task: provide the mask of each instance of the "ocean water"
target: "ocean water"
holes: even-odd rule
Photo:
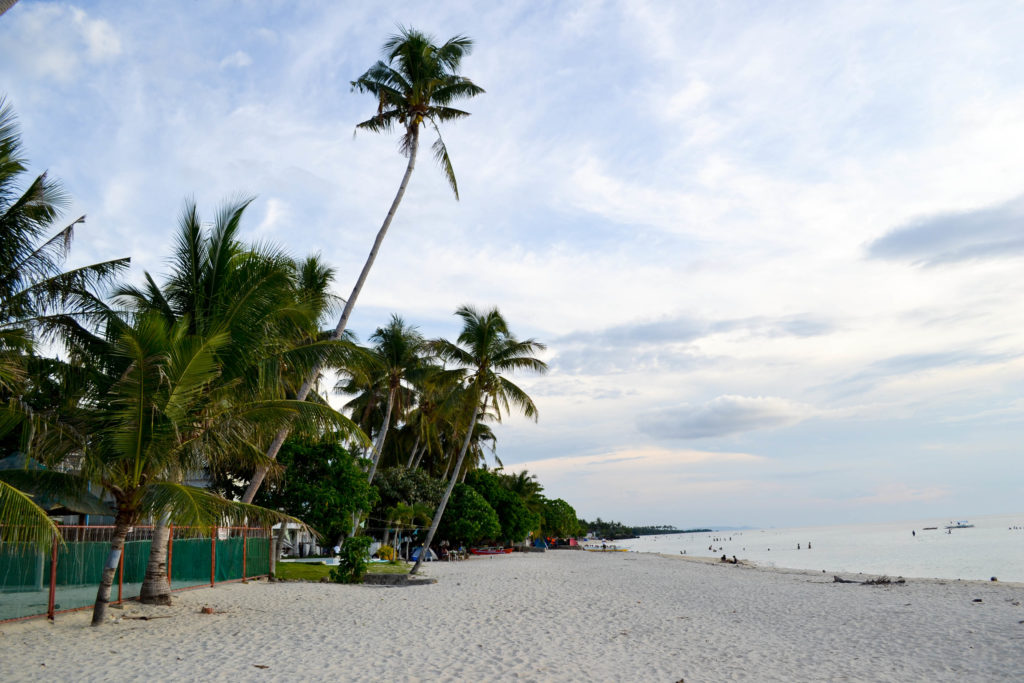
[[[615,542],[629,550],[704,557],[736,556],[761,566],[815,570],[827,573],[859,573],[900,577],[987,580],[994,576],[1001,581],[1024,582],[1024,514],[985,516],[967,519],[975,528],[946,530],[951,520],[933,519],[869,524],[658,535]],[[923,527],[939,527],[925,532]]]

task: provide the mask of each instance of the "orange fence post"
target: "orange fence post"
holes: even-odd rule
[[[122,603],[123,580],[124,560],[125,554],[123,546],[122,549],[119,560],[118,593],[118,598],[117,603],[120,604]]]
[[[211,587],[215,585],[215,573],[217,531],[218,527],[214,526],[211,532]]]
[[[51,566],[47,618],[53,622],[55,613],[55,601],[56,581],[57,569],[58,547],[58,542],[55,536],[53,542],[51,552]]]
[[[243,555],[242,576],[243,582],[246,578],[247,558],[247,528],[243,527],[242,531],[243,545]]]
[[[173,537],[174,529],[173,525],[169,525],[168,551],[167,556],[167,580],[170,587],[172,580],[171,576],[173,553]]]

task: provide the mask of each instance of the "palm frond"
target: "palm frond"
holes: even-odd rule
[[[59,532],[55,524],[37,504],[27,495],[13,486],[0,479],[0,542],[14,548],[22,547],[26,552],[49,548],[55,539],[60,539]]]
[[[215,526],[228,526],[249,525],[268,527],[279,522],[296,523],[308,530],[305,524],[297,518],[263,507],[228,500],[205,489],[171,482],[156,482],[146,486],[142,496],[142,508],[167,514],[168,521],[176,526],[188,526],[207,532]]]

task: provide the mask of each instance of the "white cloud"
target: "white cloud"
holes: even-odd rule
[[[815,414],[815,410],[809,406],[777,397],[750,397],[725,395],[699,406],[682,405],[638,416],[637,421],[640,430],[654,437],[664,439],[691,439],[724,436],[740,432],[792,425]]]
[[[246,52],[239,50],[222,59],[220,63],[220,68],[228,68],[232,67],[237,68],[242,68],[250,66],[252,63],[252,59]]]
[[[87,12],[52,3],[19,2],[0,22],[0,55],[11,100],[23,119],[30,159],[64,179],[88,225],[72,254],[83,263],[132,253],[136,268],[160,272],[181,197],[195,193],[205,216],[235,192],[257,195],[242,234],[279,240],[297,255],[318,251],[338,270],[338,291],[347,295],[405,168],[392,136],[352,135],[353,125],[374,111],[373,98],[351,94],[346,84],[374,61],[397,20],[444,36],[449,25],[474,37],[477,48],[464,67],[488,92],[465,105],[473,116],[444,129],[463,195],[455,203],[426,148],[355,313],[362,337],[393,311],[450,337],[458,331],[450,313],[460,304],[499,305],[518,333],[550,342],[551,375],[522,381],[539,401],[542,422],[498,425],[500,455],[507,464],[565,454],[564,496],[619,497],[625,507],[657,488],[666,515],[681,490],[697,496],[704,510],[739,513],[733,493],[771,509],[773,491],[814,501],[822,492],[781,487],[761,462],[652,455],[665,438],[703,438],[707,452],[756,450],[805,473],[832,459],[856,472],[864,451],[906,473],[910,454],[938,441],[977,446],[994,458],[1011,451],[1024,375],[1024,287],[1019,258],[961,259],[949,267],[921,269],[908,264],[932,254],[919,239],[897,259],[865,259],[865,247],[922,217],[997,207],[1024,189],[1024,97],[1022,93],[1024,14],[998,13],[981,4],[838,2],[801,12],[723,4],[678,5],[640,1],[624,4],[545,5],[511,2],[467,14],[459,4],[398,2],[383,13],[351,4],[311,3],[296,13],[270,12],[260,4],[182,11],[173,4],[89,3]],[[988,224],[937,247],[981,245],[1000,255],[1017,213],[1004,211],[1001,231]],[[644,454],[622,465],[570,460],[595,454]],[[572,468],[620,473],[579,485]]]
[[[86,44],[89,56],[94,61],[104,61],[120,55],[122,51],[121,39],[115,29],[106,20],[90,18],[83,10],[71,8],[74,24],[78,27]]]

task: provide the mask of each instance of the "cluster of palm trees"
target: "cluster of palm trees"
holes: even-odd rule
[[[43,175],[19,188],[26,167],[13,111],[0,101],[0,446],[27,466],[0,471],[0,542],[45,547],[59,537],[56,527],[35,501],[50,499],[74,500],[115,518],[110,553],[97,595],[93,624],[103,623],[116,565],[130,527],[148,520],[154,523],[154,537],[142,599],[167,603],[166,538],[170,525],[201,528],[231,522],[268,525],[293,518],[250,504],[266,475],[277,475],[275,455],[289,434],[315,439],[339,439],[368,456],[370,482],[383,460],[425,469],[450,479],[425,542],[430,544],[453,488],[467,470],[483,463],[482,446],[495,440],[487,424],[514,409],[536,418],[536,407],[527,394],[504,376],[513,371],[545,371],[538,341],[516,339],[498,310],[458,309],[464,328],[456,341],[427,340],[397,316],[371,336],[368,348],[359,347],[346,331],[347,321],[406,188],[415,163],[422,125],[439,132],[433,150],[457,197],[457,184],[438,124],[469,116],[449,105],[484,91],[456,72],[472,41],[460,35],[438,46],[425,34],[404,28],[384,45],[384,58],[351,84],[354,90],[375,95],[379,109],[358,127],[379,133],[399,127],[408,164],[399,189],[351,295],[343,301],[329,293],[334,274],[316,255],[299,260],[277,247],[242,243],[237,234],[250,199],[228,201],[206,227],[193,200],[184,203],[166,276],[162,281],[145,272],[141,286],[117,284],[129,261],[122,258],[73,270],[62,269],[78,219],[52,235],[64,198],[58,184]],[[255,472],[240,503],[184,482],[196,472]],[[351,394],[351,418],[332,408],[317,389],[327,370],[341,374],[340,389]],[[423,511],[395,510],[396,522],[423,520]],[[326,318],[341,309],[334,332],[321,331]]]

